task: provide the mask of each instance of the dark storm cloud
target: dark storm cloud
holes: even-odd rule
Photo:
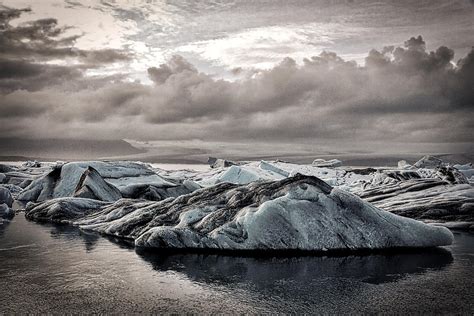
[[[82,78],[82,71],[74,67],[70,67],[53,65],[47,65],[36,63],[32,63],[25,60],[12,60],[0,58],[0,92],[9,92],[20,89],[35,91],[49,86],[61,84],[66,81],[76,80]]]
[[[149,93],[146,100],[140,108],[150,122],[159,123],[197,120],[201,118],[246,117],[256,114],[271,113],[275,116],[289,107],[306,117],[338,115],[343,117],[345,112],[369,118],[383,115],[420,113],[421,114],[471,112],[473,103],[472,90],[469,84],[472,74],[472,52],[455,67],[452,62],[454,56],[452,50],[446,47],[441,47],[432,52],[427,52],[421,36],[412,38],[405,43],[405,47],[386,48],[381,51],[372,50],[367,57],[367,67],[360,67],[352,62],[347,62],[335,54],[324,52],[319,56],[305,59],[302,66],[297,65],[294,60],[288,58],[272,69],[258,72],[252,79],[234,82],[218,80],[198,72],[181,57],[175,57],[167,64],[162,65],[158,68],[149,68],[149,75],[157,85]],[[297,128],[303,124],[297,124],[285,134],[300,133]]]
[[[25,134],[47,137],[59,133],[63,136],[157,139],[178,139],[201,138],[211,140],[255,140],[290,141],[296,139],[315,140],[435,142],[471,142],[473,131],[474,98],[472,88],[474,72],[474,51],[455,63],[452,50],[443,46],[428,52],[423,38],[419,36],[408,39],[403,47],[389,47],[369,52],[364,67],[344,60],[336,54],[328,52],[306,59],[300,65],[289,57],[269,70],[251,70],[248,77],[234,82],[218,79],[200,72],[181,56],[175,56],[167,63],[147,69],[153,85],[144,85],[139,83],[111,82],[92,87],[68,88],[46,87],[38,91],[19,90],[4,94],[0,111],[2,119],[15,117],[17,127]],[[21,69],[8,79],[36,77],[45,70],[33,67]],[[16,133],[10,120],[0,131],[10,136]],[[241,76],[246,70],[240,70]]]

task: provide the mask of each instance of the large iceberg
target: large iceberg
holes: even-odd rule
[[[80,199],[52,201],[28,205],[26,216],[31,219],[69,222],[82,228],[133,240],[138,247],[155,248],[192,249],[280,251],[287,250],[321,251],[334,250],[372,250],[392,248],[441,246],[451,244],[454,235],[446,228],[431,226],[415,220],[398,216],[381,210],[352,194],[329,185],[316,177],[298,174],[278,181],[259,181],[244,185],[222,183],[181,196],[157,202],[138,200],[122,199],[114,203],[95,202],[85,207]],[[70,215],[68,202],[72,204]]]
[[[467,181],[466,177],[455,168],[448,166],[430,169],[402,170],[383,170],[376,173],[370,183],[353,191],[358,196],[384,210],[400,215],[426,221],[447,222],[458,221],[474,223],[474,187]]]
[[[422,182],[416,181],[404,182],[403,184],[385,188],[385,193],[379,194],[373,192],[365,192],[369,194],[364,197],[378,207],[387,211],[407,217],[425,220],[433,220],[449,222],[456,221],[474,223],[474,188],[468,184],[464,184],[450,185],[446,183],[440,183],[435,180],[430,182],[426,181]]]

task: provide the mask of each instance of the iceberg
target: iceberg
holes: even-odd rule
[[[110,203],[87,198],[67,197],[57,198],[36,203],[30,202],[26,205],[25,216],[30,219],[40,222],[50,222],[64,224],[72,224],[74,220],[82,218],[99,210],[103,206],[110,204]],[[29,211],[34,209],[34,212]]]
[[[165,190],[168,188],[185,186],[163,178],[143,164],[127,162],[112,162],[90,161],[88,162],[74,162],[63,164],[57,164],[52,170],[45,174],[34,180],[18,195],[17,199],[21,201],[28,201],[37,202],[60,197],[82,197],[96,199],[104,201],[115,201],[123,197],[140,198],[146,198],[147,194],[139,194],[144,190],[155,188],[161,188],[168,193],[162,195],[166,197],[180,195],[184,193],[188,193],[190,189],[176,190]],[[160,198],[160,195],[153,195],[154,200]]]
[[[229,167],[233,165],[238,165],[235,162],[224,159],[217,158],[213,157],[209,157],[207,162],[211,168],[218,168]]]
[[[13,198],[10,191],[8,189],[4,187],[0,187],[0,219],[8,219],[14,217],[15,212],[11,209],[13,202]]]
[[[41,162],[41,168],[30,168],[26,173],[13,166],[9,167],[6,183],[17,183],[19,179],[26,179],[30,182],[36,173],[47,171],[44,175],[39,174],[33,182],[21,191],[21,186],[14,184],[1,184],[10,190],[14,198],[24,203],[29,201],[38,202],[64,197],[80,197],[110,202],[114,202],[123,199],[159,201],[182,196],[203,188],[208,188],[225,183],[240,185],[282,180],[299,174],[317,177],[335,188],[352,193],[385,211],[427,222],[451,222],[455,221],[474,222],[473,207],[472,164],[452,166],[438,158],[429,156],[419,160],[421,167],[400,163],[398,167],[360,168],[343,167],[333,168],[321,167],[310,164],[302,165],[279,161],[238,162],[227,167],[217,167],[202,171],[184,170],[167,171],[151,167],[142,163],[122,162],[79,162],[50,164]]]
[[[13,198],[11,192],[7,188],[2,186],[1,188],[0,186],[0,204],[5,204],[9,207],[12,207],[13,202]]]
[[[7,219],[6,220],[10,219],[14,217],[15,213],[8,205],[4,203],[0,203],[0,224],[1,224],[3,219]]]
[[[374,191],[368,192],[361,196],[383,210],[404,216],[412,218],[427,220],[439,220],[448,222],[455,221],[463,221],[474,222],[474,189],[472,185],[466,184],[449,185],[438,180],[433,180],[429,182],[427,180],[422,182],[417,181],[409,182],[405,182],[400,185],[393,186],[392,189],[386,188],[384,193],[377,190],[377,195]]]
[[[229,168],[225,169],[222,173],[219,173],[210,178],[201,180],[203,181],[198,182],[204,186],[213,185],[219,183],[226,182],[236,184],[247,184],[256,181],[262,181],[269,180],[282,179],[286,177],[279,172],[276,172],[267,168],[267,169],[262,168],[253,164],[247,164],[249,165],[241,166],[233,165]]]
[[[425,156],[416,162],[415,161],[414,167],[419,168],[425,168],[430,169],[447,166],[448,164],[441,159],[437,157],[429,155],[425,155]]]
[[[28,218],[36,220],[65,221],[84,229],[134,240],[136,247],[171,249],[278,251],[292,250],[305,251],[377,250],[393,248],[444,246],[452,243],[453,235],[447,228],[427,225],[419,221],[398,216],[380,209],[350,193],[330,186],[319,178],[297,174],[291,177],[276,181],[259,181],[241,185],[225,182],[184,195],[156,202],[150,201],[122,199],[114,203],[74,198],[48,201],[29,205],[25,213]],[[86,207],[83,203],[93,203]]]
[[[342,166],[342,162],[340,160],[336,159],[325,160],[323,159],[315,159],[312,164],[313,165],[317,167],[325,167],[329,168]]]

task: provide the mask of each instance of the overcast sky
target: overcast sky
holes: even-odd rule
[[[474,99],[474,1],[395,1],[217,1],[129,1],[0,0],[0,136],[14,138],[55,138],[169,140],[197,139],[224,142],[332,143],[336,147],[348,143],[424,143],[466,143],[466,150],[472,150]]]

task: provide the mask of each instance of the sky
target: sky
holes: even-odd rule
[[[141,140],[238,142],[292,144],[329,144],[335,148],[357,143],[363,149],[372,143],[411,148],[417,144],[450,145],[472,152],[474,97],[474,1],[395,1],[339,0],[293,1],[205,1],[111,0],[107,1],[39,0],[0,0],[0,135],[13,140],[22,138],[127,139]]]

